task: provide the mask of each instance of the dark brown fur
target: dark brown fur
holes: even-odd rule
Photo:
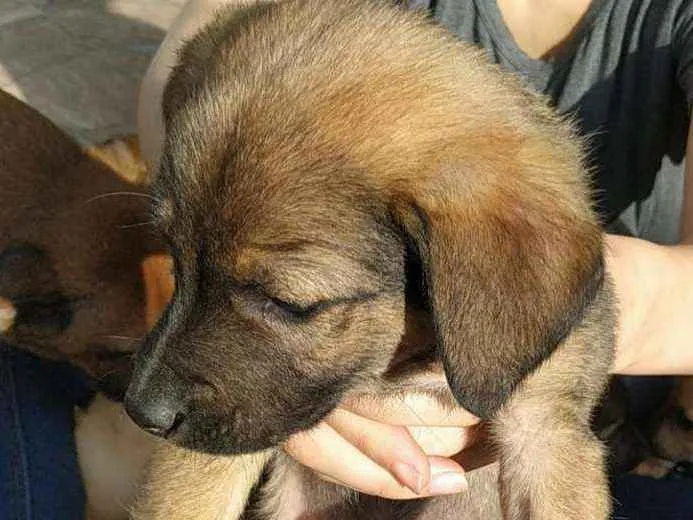
[[[257,494],[255,519],[322,518],[453,518],[474,508],[456,497],[405,505],[367,499],[348,501],[349,495],[317,480],[274,451],[289,434],[313,426],[349,394],[394,392],[413,386],[491,420],[500,462],[500,501],[507,519],[606,519],[609,508],[601,446],[589,430],[590,415],[605,384],[613,345],[613,318],[609,285],[603,274],[601,234],[591,207],[581,148],[570,127],[514,79],[486,63],[482,56],[421,17],[377,1],[297,0],[227,11],[185,46],[165,92],[166,138],[160,173],[154,182],[155,214],[175,259],[176,286],[173,301],[141,350],[126,404],[135,420],[182,446],[206,454],[165,447],[155,459],[148,493],[136,514],[143,518],[238,518],[262,468],[272,459],[269,480]],[[435,339],[426,341],[428,352],[400,346],[413,296],[430,314]],[[487,470],[468,496],[483,503],[481,518],[498,517],[498,492]],[[447,380],[415,372],[417,366],[430,370],[430,360],[441,363]],[[401,376],[387,377],[396,356]]]
[[[122,394],[129,375],[130,360],[134,347],[146,331],[141,266],[144,257],[161,249],[146,222],[149,218],[142,163],[127,154],[120,140],[84,151],[44,117],[9,95],[0,92],[0,265],[0,295],[17,310],[9,329],[0,338],[44,357],[74,362],[100,381],[112,394]],[[106,165],[109,159],[116,170]]]

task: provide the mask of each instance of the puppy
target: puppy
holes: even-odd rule
[[[648,429],[629,411],[629,398],[626,385],[621,377],[613,376],[610,381],[607,391],[594,414],[592,426],[598,438],[604,442],[607,449],[607,465],[610,476],[614,476],[633,471],[637,473],[643,467],[642,463],[651,457],[652,453],[648,436]]]
[[[39,356],[67,361],[79,366],[95,379],[97,390],[104,390],[111,396],[122,396],[129,377],[133,349],[162,309],[170,288],[170,263],[146,224],[148,219],[145,170],[134,138],[120,138],[83,150],[34,109],[0,91],[0,183],[0,222],[0,336],[4,343],[28,349]],[[119,405],[99,393],[87,410],[76,409],[75,442],[87,500],[87,517],[91,520],[125,520],[143,469],[155,441],[133,425]]]
[[[185,45],[164,94],[165,144],[160,170],[152,185],[157,226],[173,255],[176,284],[172,302],[139,350],[125,403],[127,412],[141,427],[172,442],[155,453],[146,490],[134,514],[136,518],[217,519],[412,519],[475,518],[604,520],[610,515],[602,446],[590,431],[590,416],[606,383],[614,342],[611,288],[603,270],[602,235],[594,214],[580,146],[569,124],[556,117],[543,101],[424,17],[384,2],[361,0],[289,0],[221,11],[216,20]],[[409,389],[432,393],[449,406],[462,406],[490,422],[499,464],[471,474],[469,495],[397,503],[353,494],[319,480],[287,459],[277,447],[292,433],[313,427],[347,396],[378,395]],[[411,335],[411,318],[423,312],[432,336]]]
[[[669,476],[673,472],[690,475],[693,462],[693,377],[676,377],[674,381],[673,387],[668,397],[649,427],[649,431],[651,439],[651,450],[650,457],[645,460],[635,469],[635,473],[656,478],[663,478]]]
[[[128,380],[133,349],[146,331],[145,303],[142,282],[142,265],[147,258],[160,252],[161,247],[151,234],[143,165],[132,142],[117,140],[84,151],[44,117],[7,94],[0,92],[0,165],[0,299],[0,332],[4,341],[51,359],[68,360],[83,368],[113,395],[122,395]]]

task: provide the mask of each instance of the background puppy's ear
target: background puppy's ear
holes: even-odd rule
[[[501,406],[520,381],[546,358],[581,318],[584,309],[594,296],[602,281],[601,232],[596,224],[583,186],[557,183],[522,184],[512,173],[505,177],[450,170],[435,180],[435,187],[417,187],[415,193],[397,197],[395,215],[412,240],[419,254],[439,345],[450,387],[461,405],[482,418],[488,418]]]

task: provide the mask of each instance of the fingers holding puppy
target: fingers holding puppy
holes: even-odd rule
[[[296,460],[320,474],[323,479],[343,485],[364,493],[391,499],[406,499],[463,492],[468,488],[464,471],[458,463],[449,458],[475,443],[478,419],[466,413],[450,413],[443,410],[430,399],[423,398],[406,406],[401,399],[381,408],[388,411],[378,415],[374,409],[362,404],[358,412],[340,407],[315,429],[292,436],[285,446],[285,451]],[[422,415],[431,421],[421,422]]]

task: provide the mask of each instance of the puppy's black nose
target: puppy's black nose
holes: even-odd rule
[[[186,385],[167,365],[160,363],[146,370],[140,370],[136,367],[124,400],[124,406],[127,413],[137,425],[149,433],[163,437],[169,437],[175,432],[185,420],[188,393]]]
[[[125,410],[135,423],[147,432],[157,436],[166,438],[173,434],[184,420],[184,414],[164,402],[153,400],[135,404],[133,401],[126,398],[125,405]]]

